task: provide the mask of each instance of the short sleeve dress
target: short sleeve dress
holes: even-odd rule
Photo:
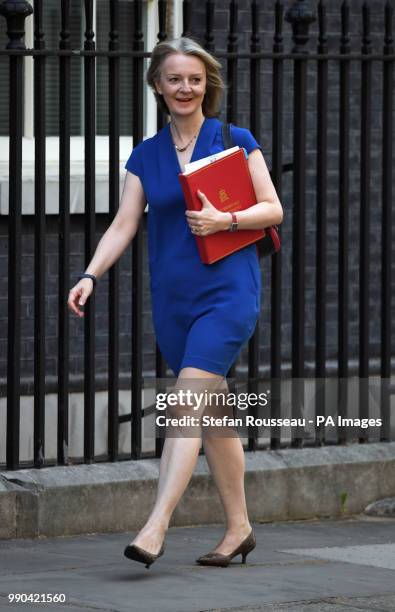
[[[186,207],[178,176],[181,171],[168,124],[155,135],[135,147],[125,165],[126,169],[140,178],[148,204],[148,244],[152,316],[157,343],[167,363],[177,377],[183,367],[191,366],[213,373],[225,376],[236,359],[242,347],[253,334],[260,311],[261,281],[260,269],[255,244],[250,245],[212,264],[205,264],[201,262],[195,238],[190,229],[185,215]],[[205,118],[196,141],[191,161],[199,159],[224,149],[221,131],[222,122],[215,118]],[[246,149],[247,153],[260,147],[249,130],[231,125],[231,130],[234,143]]]

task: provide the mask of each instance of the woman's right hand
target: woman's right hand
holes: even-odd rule
[[[89,278],[83,278],[70,290],[67,304],[71,312],[76,314],[81,317],[83,317],[84,313],[78,306],[83,306],[93,290],[93,280]]]

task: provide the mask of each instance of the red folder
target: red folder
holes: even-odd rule
[[[235,212],[246,209],[257,203],[256,197],[244,149],[240,149],[189,174],[179,174],[179,178],[185,199],[187,208],[194,211],[201,211],[202,204],[197,194],[197,190],[202,191],[213,205],[218,209],[225,212]],[[200,256],[202,262],[210,264],[264,237],[265,231],[261,229],[257,230],[249,230],[244,229],[231,232],[226,230],[205,236],[195,236]],[[229,223],[232,218],[229,214]]]

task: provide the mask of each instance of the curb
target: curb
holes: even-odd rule
[[[139,529],[144,523],[154,503],[160,460],[156,458],[111,463],[87,464],[0,472],[0,539],[50,537],[91,533],[124,532]],[[376,500],[395,495],[395,442],[385,443],[374,443],[299,449],[267,450],[245,453],[245,487],[250,521],[261,522],[347,516],[362,512],[368,504]],[[170,526],[186,526],[225,522],[219,497],[204,456],[199,456],[196,468],[190,483],[172,517]]]

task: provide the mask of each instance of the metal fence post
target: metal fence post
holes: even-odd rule
[[[10,55],[9,122],[9,190],[8,265],[8,332],[7,355],[7,430],[6,453],[7,469],[17,469],[19,465],[20,404],[20,364],[21,342],[21,219],[22,197],[22,147],[23,125],[23,66],[24,58],[22,54]],[[6,49],[21,50],[26,49],[23,39],[25,34],[24,24],[26,17],[33,13],[31,5],[24,0],[6,0],[0,7],[0,14],[7,19],[7,33],[9,40]]]
[[[293,157],[294,161],[293,184],[293,249],[292,292],[292,418],[300,418],[303,404],[305,365],[304,361],[305,353],[304,349],[305,305],[305,222],[306,158],[307,105],[307,58],[294,59],[294,136]],[[307,0],[296,0],[285,15],[285,20],[292,24],[294,46],[292,52],[308,55],[305,47],[309,37],[309,26],[316,18]],[[297,430],[292,446],[298,447],[303,445],[303,433]]]
[[[25,0],[5,0],[0,6],[0,15],[3,15],[7,21],[7,34],[10,40],[6,47],[8,49],[18,49],[25,50],[26,48],[23,39],[25,35],[25,25],[24,27],[25,20],[29,15],[33,13],[33,7]]]

